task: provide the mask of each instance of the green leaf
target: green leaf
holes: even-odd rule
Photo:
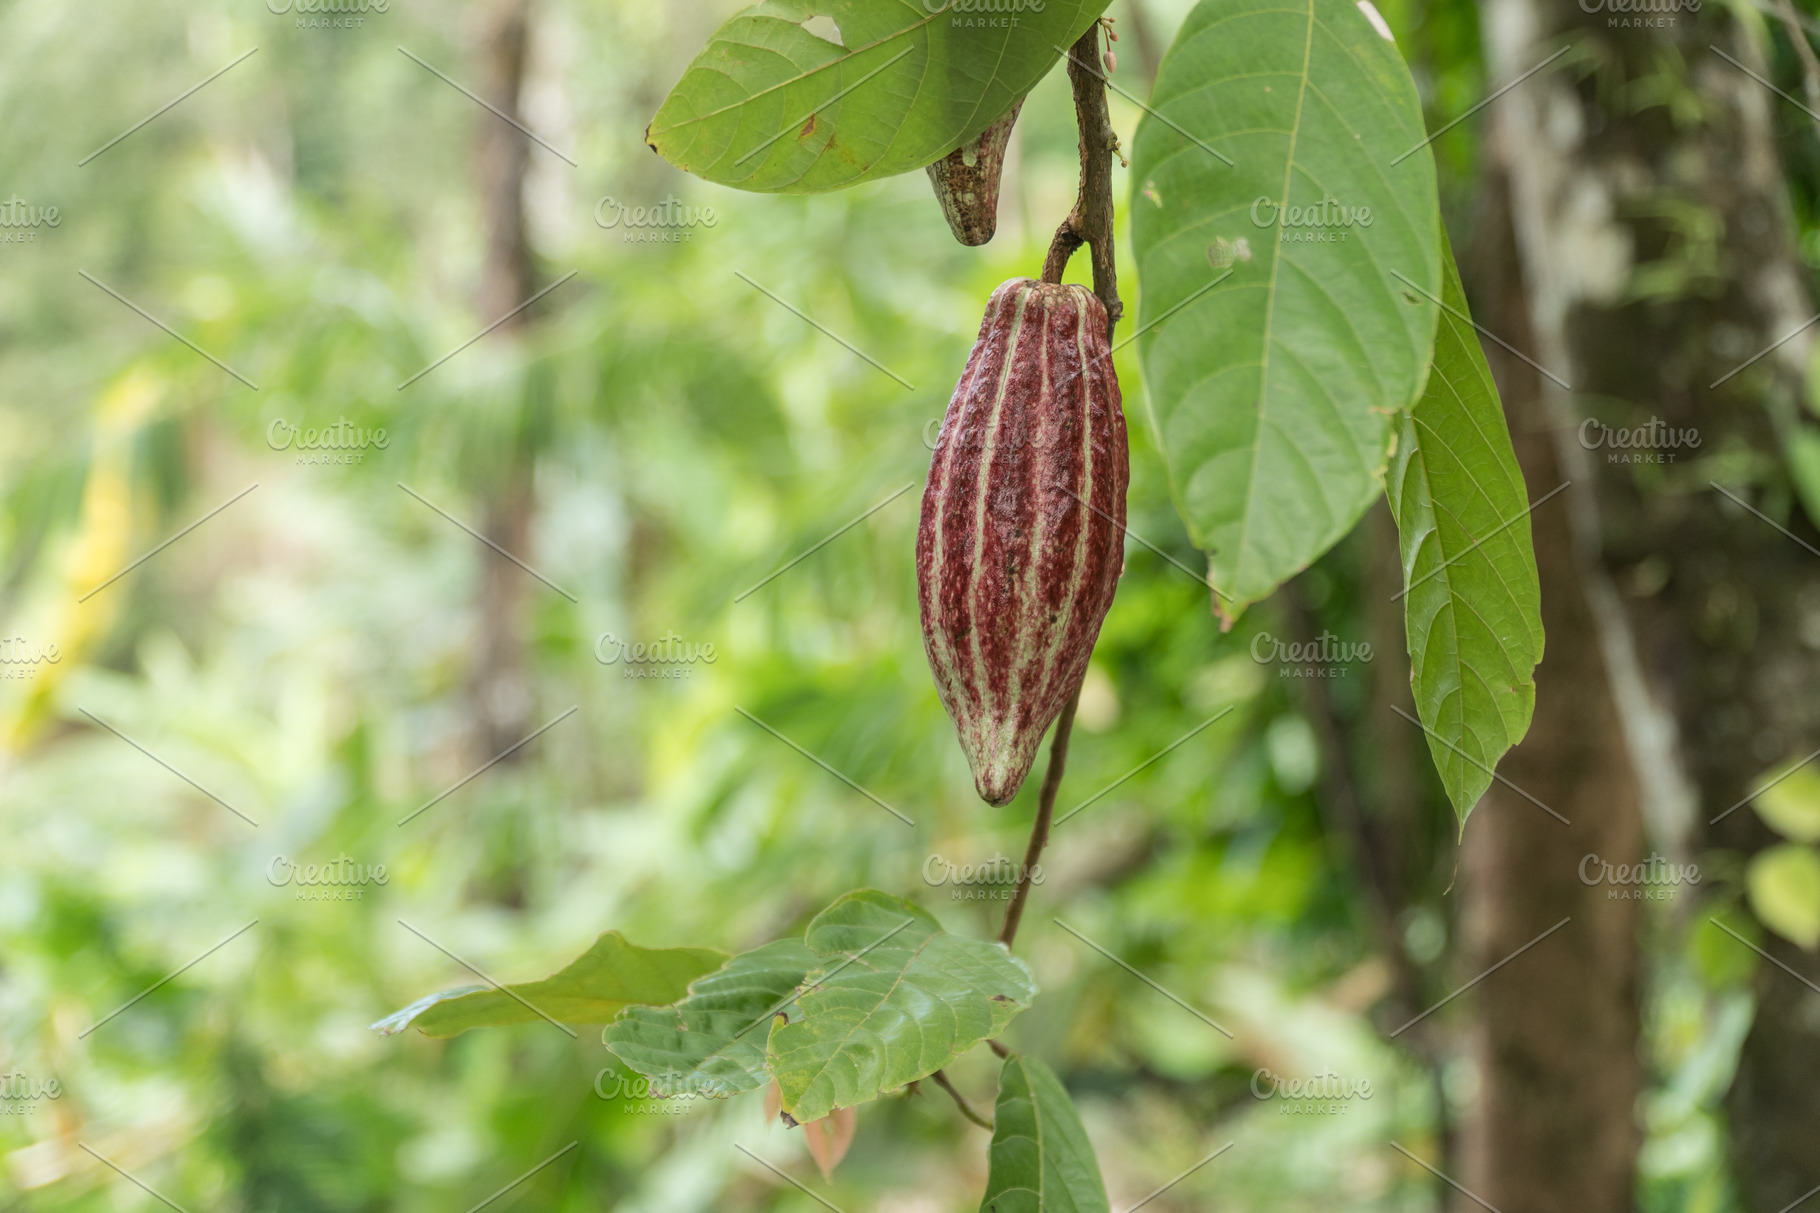
[[[804,940],[819,957],[819,966],[806,974],[796,1003],[801,1017],[774,1023],[769,1040],[769,1065],[781,1088],[783,1110],[799,1122],[809,1122],[930,1074],[981,1041],[997,1035],[1035,997],[1035,986],[1027,967],[1000,944],[966,939],[945,933],[930,914],[905,899],[870,889],[845,895],[811,921]]]
[[[413,1025],[432,1037],[452,1037],[473,1028],[534,1022],[544,1017],[563,1023],[605,1023],[630,1004],[667,1004],[683,997],[691,980],[723,963],[726,954],[711,949],[689,948],[647,949],[630,944],[615,930],[600,935],[588,951],[558,973],[543,980],[503,987],[508,993],[486,986],[469,986],[429,995],[370,1026],[387,1036]]]
[[[634,1070],[653,1079],[653,1092],[659,1095],[722,1089],[729,1093],[754,1089],[766,1082],[766,1043],[770,1028],[764,1021],[792,999],[806,972],[820,961],[801,939],[779,940],[733,958],[717,971],[693,981],[686,998],[672,1006],[633,1006],[605,1029],[603,1039],[609,1049]]]
[[[647,142],[672,164],[712,181],[756,192],[815,193],[919,169],[947,154],[1001,116],[1036,83],[1106,7],[1107,0],[1049,0],[1011,17],[949,10],[953,0],[770,0],[739,12],[717,31],[668,96],[647,130]]]
[[[1766,776],[1760,786],[1765,785],[1753,798],[1754,810],[1768,824],[1783,836],[1799,842],[1820,842],[1820,770],[1812,765],[1796,765],[1793,770],[1786,766]]]
[[[1188,17],[1161,66],[1148,114],[1139,125],[1132,150],[1131,233],[1141,288],[1139,339],[1149,407],[1176,505],[1196,546],[1208,552],[1217,608],[1228,624],[1346,534],[1381,489],[1394,417],[1417,399],[1430,361],[1440,286],[1440,229],[1433,164],[1414,87],[1396,50],[1351,0],[1203,0]]]
[[[1820,855],[1811,848],[1794,844],[1779,844],[1763,851],[1753,858],[1747,870],[1746,885],[1752,909],[1760,920],[1772,930],[1807,950],[1813,950],[1820,942]]]
[[[1005,1060],[996,1104],[988,1181],[979,1213],[1104,1213],[1110,1208],[1097,1162],[1073,1103],[1055,1073],[1040,1060],[1013,1055]]]
[[[1493,380],[1469,315],[1450,247],[1446,247],[1443,303],[1432,370],[1422,399],[1399,422],[1397,449],[1388,480],[1388,497],[1398,525],[1406,585],[1405,618],[1412,690],[1433,758],[1462,827],[1504,753],[1526,734],[1534,706],[1533,671],[1543,653],[1538,576],[1531,542],[1529,502]]]

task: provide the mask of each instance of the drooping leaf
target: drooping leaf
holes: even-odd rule
[[[1820,854],[1810,847],[1785,843],[1766,849],[1752,859],[1746,873],[1746,886],[1752,910],[1763,923],[1776,933],[1810,951],[1820,945]]]
[[[510,994],[489,986],[468,986],[429,995],[370,1026],[387,1036],[414,1025],[432,1037],[452,1037],[473,1028],[534,1022],[546,1017],[560,1023],[583,1024],[607,1022],[630,1004],[670,1004],[685,994],[690,981],[724,962],[725,954],[711,949],[689,948],[646,949],[629,943],[615,930],[600,935],[588,951],[558,973],[544,980],[506,986]]]
[[[980,1213],[1106,1213],[1109,1207],[1097,1161],[1072,1101],[1054,1072],[1044,1062],[1014,1054],[1005,1060],[996,1104],[988,1181]]]
[[[857,1126],[857,1110],[849,1107],[837,1110],[826,1117],[801,1125],[809,1151],[824,1179],[830,1179],[835,1168],[844,1157],[850,1147]]]
[[[1107,0],[1048,0],[1012,15],[957,10],[953,0],[770,0],[739,12],[718,29],[665,100],[646,133],[649,144],[673,164],[707,179],[754,192],[821,193],[917,169],[948,154],[1008,111],[1036,83],[1106,7]]]
[[[632,1006],[602,1033],[607,1048],[634,1070],[651,1078],[654,1094],[750,1091],[766,1082],[766,1044],[771,1026],[764,1021],[792,998],[807,971],[821,961],[801,939],[783,939],[731,958],[718,970],[692,982],[687,997],[671,1006]]]
[[[1533,670],[1544,652],[1538,578],[1531,541],[1529,499],[1478,336],[1472,326],[1451,249],[1447,249],[1443,301],[1432,371],[1420,402],[1400,420],[1397,449],[1386,488],[1399,531],[1406,590],[1404,605],[1412,689],[1419,717],[1428,732],[1429,749],[1461,824],[1489,784],[1499,759],[1526,734],[1534,704]]]
[[[1188,17],[1161,66],[1150,104],[1132,145],[1131,231],[1141,289],[1139,344],[1152,420],[1176,505],[1196,546],[1208,552],[1216,608],[1229,623],[1346,534],[1381,489],[1394,417],[1417,398],[1430,360],[1440,286],[1440,229],[1434,171],[1416,92],[1400,56],[1352,0],[1203,0]]]
[[[800,1123],[822,1118],[838,1108],[854,1106],[933,1072],[981,1041],[997,1035],[1035,997],[1035,986],[1027,967],[1001,945],[948,935],[930,914],[905,899],[870,889],[845,895],[812,920],[804,940],[818,956],[817,966],[806,974],[790,1021],[773,1023],[767,1058],[781,1089],[783,1110]]]

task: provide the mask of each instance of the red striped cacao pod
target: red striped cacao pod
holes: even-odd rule
[[[1033,764],[1043,734],[1079,686],[1120,577],[1129,468],[1126,430],[1108,344],[1106,310],[1087,288],[1019,278],[996,288],[938,436],[922,506],[917,545],[919,603],[925,648],[944,705],[955,723],[981,798],[1002,805],[1017,793]]]

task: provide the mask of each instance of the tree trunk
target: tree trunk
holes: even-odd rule
[[[1799,401],[1811,334],[1799,335],[1737,373],[1739,366],[1801,326],[1812,315],[1805,273],[1796,258],[1770,108],[1783,103],[1716,50],[1765,75],[1760,53],[1722,5],[1643,20],[1540,0],[1485,0],[1483,27],[1493,89],[1515,79],[1570,39],[1578,72],[1552,67],[1498,97],[1487,151],[1505,176],[1523,272],[1533,346],[1486,322],[1574,386],[1546,393],[1561,478],[1573,477],[1572,519],[1599,652],[1618,710],[1622,741],[1639,779],[1651,843],[1672,859],[1711,844],[1749,853],[1767,838],[1747,808],[1708,828],[1769,767],[1812,750],[1820,733],[1820,671],[1810,619],[1820,612],[1820,560],[1722,496],[1714,480],[1815,544],[1813,528],[1794,510],[1781,444],[1804,419]],[[1820,1018],[1810,991],[1768,967],[1756,976],[1760,1005],[1729,1100],[1735,1181],[1750,1213],[1774,1213],[1820,1182],[1812,1127],[1820,1121]],[[1579,439],[1581,422],[1633,429],[1652,420],[1700,434],[1698,448],[1657,447],[1648,463],[1617,463]],[[1566,637],[1549,627],[1550,664]]]
[[[524,641],[526,607],[533,588],[525,571],[491,550],[483,558],[478,604],[477,648],[468,688],[475,760],[488,761],[522,740],[531,730],[531,696]],[[534,269],[525,229],[524,184],[529,165],[529,145],[523,134],[493,114],[483,114],[479,172],[488,236],[477,307],[488,324],[518,307],[534,293]],[[530,523],[534,512],[533,459],[519,424],[513,424],[513,443],[487,502],[481,528],[487,539],[522,560],[529,560]],[[487,14],[483,48],[485,97],[500,111],[518,120],[518,99],[525,76],[528,0],[500,0]],[[497,329],[491,340],[514,340],[528,324],[528,312],[519,312]]]
[[[1473,977],[1514,956],[1480,985],[1469,1049],[1478,1073],[1478,1094],[1460,1134],[1460,1183],[1504,1213],[1630,1213],[1637,1132],[1633,1110],[1640,1087],[1638,902],[1610,898],[1611,888],[1583,884],[1578,865],[1588,853],[1625,865],[1640,858],[1642,833],[1638,788],[1628,758],[1565,494],[1531,514],[1546,642],[1530,732],[1499,767],[1511,786],[1495,781],[1469,820],[1463,842],[1463,935],[1468,974]],[[1539,500],[1565,480],[1536,372],[1487,342],[1531,502]],[[1482,222],[1479,252],[1465,270],[1476,318],[1518,348],[1528,348],[1525,302],[1507,222]],[[1529,797],[1568,819],[1566,825]],[[1456,1208],[1478,1208],[1461,1197]]]

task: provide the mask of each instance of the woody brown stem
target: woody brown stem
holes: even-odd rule
[[[989,1131],[994,1129],[993,1123],[979,1115],[967,1100],[952,1083],[941,1069],[936,1069],[931,1076],[937,1084],[950,1094],[964,1117],[976,1125]]]
[[[1094,291],[1107,312],[1108,338],[1123,312],[1118,294],[1113,238],[1112,164],[1119,145],[1109,119],[1105,80],[1099,68],[1100,23],[1095,21],[1068,52],[1068,71],[1077,115],[1081,169],[1076,205],[1056,231],[1044,262],[1042,277],[1045,282],[1060,283],[1070,257],[1083,244],[1090,246]]]
[[[1038,810],[1021,871],[998,939],[1009,949],[1014,941],[1032,883],[1032,873],[1048,840],[1056,797],[1065,765],[1072,724],[1081,692],[1078,686],[1057,719],[1051,745],[1049,763],[1040,789]]]

